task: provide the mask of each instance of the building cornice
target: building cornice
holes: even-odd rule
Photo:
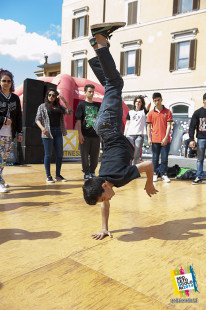
[[[206,86],[196,86],[192,87],[177,87],[165,88],[161,88],[147,89],[133,90],[123,91],[123,95],[122,93],[123,99],[128,98],[133,96],[134,95],[138,93],[144,93],[142,94],[160,91],[162,92],[166,92],[183,91],[193,91],[191,90],[200,91],[205,90],[206,92]],[[128,93],[129,95],[126,94]]]
[[[206,13],[206,9],[200,9],[202,10],[194,11],[190,12],[176,15],[163,18],[154,20],[152,21],[140,23],[135,25],[131,25],[127,26],[127,25],[123,28],[121,28],[115,31],[117,32],[129,29],[137,28],[141,27],[148,26],[159,23],[161,23],[169,21],[178,19],[187,17],[192,16],[199,14]]]

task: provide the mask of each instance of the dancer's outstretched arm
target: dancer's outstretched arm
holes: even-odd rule
[[[100,240],[108,236],[111,238],[112,238],[112,236],[110,232],[108,230],[108,226],[109,214],[110,204],[109,200],[108,200],[101,202],[101,208],[102,224],[102,228],[99,232],[92,235],[92,237],[93,239]]]
[[[153,184],[153,166],[152,162],[148,161],[146,161],[144,162],[136,165],[137,169],[138,167],[139,173],[145,172],[147,176],[146,185],[145,183],[145,188],[146,192],[150,197],[158,192],[158,190],[156,190]]]

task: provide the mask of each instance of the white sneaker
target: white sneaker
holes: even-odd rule
[[[9,186],[2,177],[2,180],[0,180],[0,183],[5,185],[3,186],[7,188],[9,187]]]
[[[157,174],[153,174],[153,182],[157,182],[158,181],[158,177]]]
[[[5,184],[0,184],[0,193],[7,193],[10,191],[3,185]]]
[[[167,175],[163,175],[161,178],[161,180],[165,182],[166,183],[172,182],[171,181],[168,177]]]

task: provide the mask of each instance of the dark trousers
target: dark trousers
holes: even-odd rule
[[[100,147],[100,138],[98,137],[88,137],[84,136],[84,142],[83,144],[79,144],[80,148],[82,164],[82,170],[84,173],[84,174],[88,175],[91,173],[95,173],[95,170],[98,164],[98,160]]]
[[[94,127],[96,133],[102,137],[104,142],[107,140],[110,135],[114,135],[118,133],[122,134],[122,117],[123,113],[122,102],[122,95],[123,81],[119,73],[116,68],[116,66],[108,48],[109,47],[104,47],[95,50],[98,56],[88,61],[93,71],[100,82],[105,88],[105,93]]]
[[[152,158],[154,169],[154,173],[157,173],[157,171],[159,167],[159,157],[161,153],[161,157],[160,174],[161,176],[167,174],[168,162],[168,156],[170,148],[170,143],[166,143],[168,144],[164,146],[161,145],[161,143],[152,143],[152,153],[153,157]]]
[[[62,163],[63,151],[63,139],[61,129],[60,127],[51,127],[51,133],[53,137],[53,139],[47,138],[42,138],[43,143],[44,147],[44,154],[45,152],[44,159],[44,163],[47,177],[49,177],[51,174],[50,169],[50,165],[52,153],[53,145],[55,150],[56,156],[56,175],[57,177],[60,176],[61,167]]]

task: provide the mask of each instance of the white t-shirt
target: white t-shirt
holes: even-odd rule
[[[0,136],[7,136],[11,137],[12,135],[11,125],[4,125],[4,123],[0,130]],[[7,97],[2,91],[2,95],[7,99],[10,99],[11,95],[11,94]],[[6,117],[10,119],[10,113],[8,109]]]
[[[144,109],[139,111],[131,110],[130,110],[126,118],[128,120],[130,120],[129,126],[127,131],[127,135],[141,135],[145,134],[146,122],[146,110]]]

